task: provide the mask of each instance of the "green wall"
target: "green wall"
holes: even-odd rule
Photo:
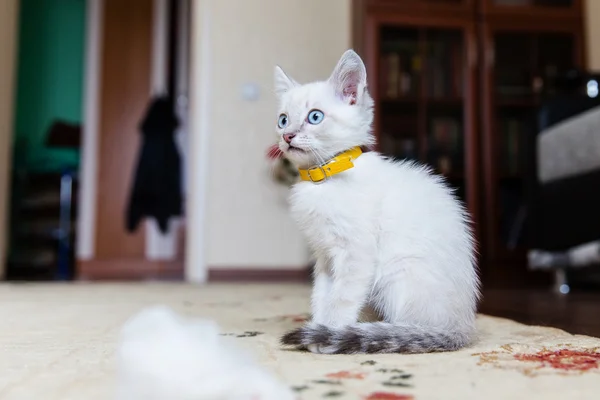
[[[24,167],[30,170],[43,171],[57,170],[66,165],[77,166],[79,162],[79,151],[67,149],[47,149],[44,145],[47,132],[54,119],[61,119],[73,123],[82,123],[82,100],[84,65],[85,24],[86,20],[85,0],[21,0],[19,27],[19,47],[17,77],[17,91],[14,148],[15,153],[13,159],[16,167]]]

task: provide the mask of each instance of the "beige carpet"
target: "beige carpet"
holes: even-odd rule
[[[473,347],[454,353],[415,355],[369,355],[329,356],[281,350],[277,344],[279,334],[303,322],[308,306],[309,287],[288,285],[250,286],[217,286],[199,287],[172,284],[120,285],[53,285],[0,286],[0,400],[83,400],[110,399],[114,383],[114,350],[120,327],[127,318],[146,305],[165,304],[186,315],[215,319],[227,335],[235,337],[237,342],[254,353],[260,362],[297,390],[300,399],[390,399],[600,399],[600,339],[571,335],[560,330],[522,325],[511,321],[483,316],[479,318],[480,339]]]

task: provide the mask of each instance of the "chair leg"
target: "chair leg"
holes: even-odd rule
[[[555,270],[554,275],[555,273],[555,282],[554,289],[557,293],[565,295],[569,293],[570,291],[570,285],[569,287],[566,271],[566,270],[562,268],[560,269]]]
[[[61,179],[60,194],[60,202],[59,243],[58,260],[56,280],[67,280],[71,279],[72,260],[70,256],[71,252],[71,228],[72,224],[71,217],[71,212],[73,197],[73,177],[69,172],[63,174]]]

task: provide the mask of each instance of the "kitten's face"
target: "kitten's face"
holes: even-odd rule
[[[286,75],[280,67],[275,68],[275,82],[276,92],[279,98],[279,110],[277,122],[277,131],[280,136],[279,146],[288,158],[298,166],[304,168],[320,164],[337,154],[355,146],[369,146],[374,142],[370,130],[373,117],[373,102],[366,89],[366,70],[360,57],[353,50],[348,50],[341,58],[332,75],[327,81],[317,82],[301,85]]]

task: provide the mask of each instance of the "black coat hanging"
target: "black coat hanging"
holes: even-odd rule
[[[132,232],[136,230],[141,220],[146,217],[155,219],[162,233],[167,233],[169,219],[182,214],[181,162],[180,155],[175,142],[175,134],[179,123],[174,110],[173,101],[170,97],[158,97],[152,101],[140,126],[142,138],[142,143],[126,216],[126,226],[128,231]]]

